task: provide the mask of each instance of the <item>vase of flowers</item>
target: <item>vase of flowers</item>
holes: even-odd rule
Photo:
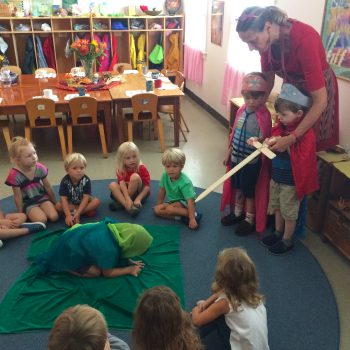
[[[86,39],[76,39],[71,45],[71,51],[75,53],[78,59],[80,59],[85,71],[85,76],[91,80],[93,76],[93,68],[95,60],[100,57],[103,58],[105,55],[104,51],[106,47],[106,44],[102,42],[98,42],[95,40],[90,41]]]

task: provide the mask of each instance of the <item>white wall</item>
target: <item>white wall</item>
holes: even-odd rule
[[[225,106],[221,105],[221,92],[228,41],[229,29],[230,25],[229,21],[228,14],[235,1],[225,1],[225,8],[223,43],[221,47],[210,43],[210,16],[208,16],[207,25],[207,55],[204,67],[204,78],[202,87],[187,81],[186,87],[197,95],[214,109],[222,115],[228,118],[228,112]],[[290,17],[294,18],[307,23],[314,27],[319,32],[321,32],[325,0],[296,0],[292,1],[288,0],[276,0],[276,5],[286,11]],[[350,143],[350,82],[338,78],[339,91],[340,113],[340,144],[346,144]],[[277,81],[274,89],[278,91],[281,81]],[[210,3],[208,12],[210,14]]]

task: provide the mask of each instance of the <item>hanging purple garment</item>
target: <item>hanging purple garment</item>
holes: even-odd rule
[[[108,33],[104,33],[101,40],[95,33],[93,38],[99,42],[102,42],[106,44],[106,47],[104,51],[105,55],[106,56],[102,56],[98,59],[99,61],[99,66],[98,71],[101,72],[107,71],[109,70],[110,58],[111,49],[110,44],[110,38]],[[96,36],[97,37],[99,38],[97,40]]]

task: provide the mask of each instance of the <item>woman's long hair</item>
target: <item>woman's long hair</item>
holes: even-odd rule
[[[255,265],[244,249],[240,248],[229,248],[224,250],[219,253],[214,280],[212,287],[213,291],[216,292],[223,291],[226,295],[234,311],[239,311],[238,310],[242,302],[244,302],[255,309],[263,301],[263,296],[258,291],[259,285],[255,267]]]
[[[264,28],[266,22],[270,22],[279,25],[284,25],[287,23],[288,17],[286,13],[278,7],[274,6],[263,7],[253,6],[254,7],[249,7],[244,10],[238,20],[236,28],[236,32],[246,32],[247,30],[251,30],[255,32],[261,32]]]
[[[179,299],[175,293],[170,288],[162,286],[158,286],[150,289],[143,293],[139,301],[134,317],[134,324],[132,333],[133,341],[133,350],[198,350],[202,349],[201,343],[192,325],[188,314],[182,310]]]

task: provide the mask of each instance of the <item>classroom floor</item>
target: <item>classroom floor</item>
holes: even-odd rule
[[[181,107],[190,129],[187,135],[188,142],[184,142],[180,135],[180,148],[185,152],[187,159],[184,171],[189,175],[195,186],[206,188],[217,179],[224,174],[224,167],[222,163],[226,149],[227,137],[227,129],[189,98],[185,97]],[[322,242],[318,234],[310,232],[303,242],[319,262],[328,278],[333,290],[338,304],[341,336],[340,343],[340,350],[350,349],[350,336],[348,331],[350,327],[350,264],[331,244]],[[98,136],[95,130],[73,132],[73,136],[77,141],[73,141],[74,151],[83,153],[88,160],[87,175],[92,179],[106,179],[114,177],[114,156],[112,152],[107,159],[103,160]],[[49,180],[54,186],[59,183],[64,174],[63,165],[58,138],[54,132],[38,130],[33,133],[33,138],[36,145],[39,161],[49,168]],[[149,130],[146,126],[143,131],[144,140],[135,140],[141,151],[141,158],[150,170],[152,179],[159,180],[162,170],[160,147],[158,141],[148,141]],[[1,134],[0,141],[0,178],[4,180],[11,165],[8,158],[4,141]],[[165,138],[167,146],[171,147],[173,143],[173,131],[170,119],[165,115],[161,115],[165,125],[166,134]],[[0,188],[0,198],[12,195],[12,189],[3,184]],[[23,123],[20,116],[15,118],[18,120],[14,128],[18,135],[23,135]],[[284,257],[276,257],[277,262]],[[216,190],[221,192],[221,186]]]

